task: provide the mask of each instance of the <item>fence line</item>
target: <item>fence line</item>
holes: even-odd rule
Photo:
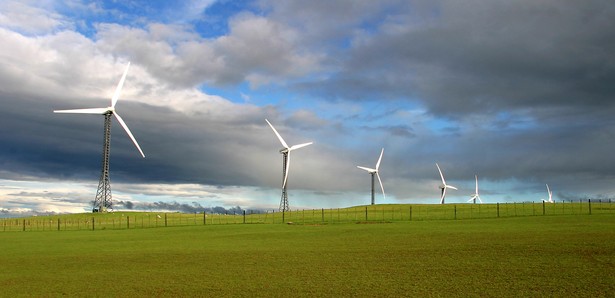
[[[479,219],[486,218],[536,216],[571,215],[615,214],[615,205],[609,200],[608,202],[587,200],[587,202],[559,202],[555,204],[540,202],[482,204],[408,205],[374,205],[343,208],[296,210],[281,212],[273,210],[261,211],[248,210],[238,214],[185,213],[123,212],[67,215],[59,217],[55,216],[44,216],[24,218],[12,218],[0,219],[1,231],[54,231],[124,229],[134,229],[205,225],[252,224],[301,224],[308,225],[350,222],[378,222]]]

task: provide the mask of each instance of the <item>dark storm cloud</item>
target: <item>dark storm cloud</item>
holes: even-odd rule
[[[379,94],[385,98],[410,98],[424,104],[433,114],[463,117],[469,114],[533,107],[560,106],[602,108],[605,104],[610,106],[615,92],[612,82],[615,78],[615,29],[615,9],[610,1],[439,1],[428,3],[419,15],[410,4],[388,20],[383,21],[375,34],[366,33],[364,40],[353,45],[347,58],[329,81],[319,82],[312,86],[320,94],[335,98],[343,97],[349,99],[371,98],[372,94]],[[324,92],[318,85],[324,86]]]
[[[119,102],[117,110],[121,115],[144,151],[146,158],[142,158],[116,119],[112,120],[110,171],[111,180],[115,182],[164,183],[197,183],[209,185],[277,186],[279,171],[278,141],[264,120],[270,108],[266,108],[234,118],[231,114],[223,119],[210,119],[211,115],[197,111],[191,115],[166,108],[126,101]],[[5,108],[0,127],[0,137],[3,141],[0,151],[0,163],[4,180],[14,178],[14,173],[47,179],[97,180],[100,175],[104,117],[100,115],[54,114],[53,110],[59,108],[74,108],[83,106],[82,100],[61,100],[31,95],[16,95],[0,93],[0,101]],[[281,123],[277,126],[281,133],[289,133]],[[301,167],[304,162],[298,159],[293,161],[294,166]],[[105,99],[89,101],[103,106]],[[288,141],[297,140],[292,136],[287,136]]]
[[[224,131],[207,135],[206,131],[212,130],[212,123],[191,119],[170,110],[154,108],[149,106],[122,102],[122,108],[118,109],[145,152],[146,158],[141,158],[133,144],[114,118],[112,125],[111,152],[110,166],[112,179],[118,181],[147,182],[198,182],[211,184],[250,183],[248,178],[234,171],[232,166],[220,168],[233,162],[224,162],[220,155],[226,151],[223,147],[210,144],[223,145]],[[5,124],[2,129],[2,158],[5,169],[45,176],[97,179],[100,169],[104,117],[97,115],[83,115],[53,114],[50,100],[11,100],[4,118]],[[68,105],[55,101],[55,107]],[[28,134],[19,134],[27,130]]]

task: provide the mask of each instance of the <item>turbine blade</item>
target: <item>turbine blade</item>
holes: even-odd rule
[[[287,183],[288,173],[289,175],[290,158],[290,150],[286,155],[286,164],[284,180],[283,185],[282,187],[285,188]]]
[[[111,100],[111,107],[115,107],[117,101],[121,92],[121,90],[123,86],[130,64],[130,62],[128,62],[128,65],[127,65],[123,74],[117,86],[114,94]]]
[[[115,113],[114,114],[114,115],[120,123],[121,125],[127,133],[141,154],[144,159],[145,157],[145,156],[139,145],[129,129],[119,114]]]
[[[376,165],[376,170],[380,169],[379,168],[379,166],[381,162],[381,160],[383,156],[384,148],[382,148],[381,153]]]
[[[450,188],[455,190],[459,190],[455,187],[450,185],[446,185],[445,188]]]
[[[478,194],[478,184],[477,175],[475,175],[476,181],[476,189],[475,193]]]
[[[442,181],[443,185],[446,185],[446,183],[441,170],[438,164],[436,162],[436,165],[440,174]]]
[[[272,129],[280,141],[283,146],[288,149],[290,148],[281,136],[270,122],[266,119],[265,119],[266,121]]]
[[[377,172],[377,170],[376,169],[366,168],[368,167],[356,166],[359,168],[367,171],[371,173],[373,172]]]
[[[104,114],[110,111],[110,109],[108,108],[88,108],[84,109],[79,109],[59,110],[55,110],[52,112],[57,113],[65,113],[84,114]]]
[[[477,197],[480,203],[482,204],[483,202],[478,194]]]
[[[387,198],[386,197],[382,182],[380,177],[377,171],[376,174],[376,175],[380,184],[383,195],[383,199]]]
[[[473,198],[475,197],[472,197],[466,202],[470,202],[475,199]]]
[[[295,150],[309,145],[313,144],[313,142],[307,142],[309,143],[298,144],[300,145],[295,145],[289,148],[289,151]]]

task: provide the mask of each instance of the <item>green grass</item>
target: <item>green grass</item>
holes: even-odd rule
[[[167,228],[8,232],[0,234],[0,295],[9,297],[28,296],[191,296],[295,297],[320,296],[350,297],[415,296],[448,297],[454,296],[517,297],[521,296],[612,297],[615,293],[615,216],[608,214],[591,215],[532,216],[469,220],[407,221],[325,224],[245,224],[176,226]]]
[[[447,220],[458,220],[515,217],[536,216],[606,214],[615,214],[615,204],[608,202],[594,202],[590,204],[585,203],[562,203],[554,204],[532,203],[478,204],[415,205],[401,204],[362,206],[332,209],[296,210],[284,213],[270,211],[266,213],[253,214],[248,210],[245,217],[241,214],[195,214],[152,212],[122,212],[91,214],[93,213],[52,216],[44,216],[15,219],[0,219],[0,232],[7,231],[35,231],[123,229],[148,228],[180,226],[243,224],[277,224],[291,222],[298,224],[342,223],[365,221],[395,222],[400,221]]]

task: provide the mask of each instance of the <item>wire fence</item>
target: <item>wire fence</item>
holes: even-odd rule
[[[273,210],[267,211],[253,211],[249,210],[234,214],[186,213],[122,212],[64,215],[60,216],[44,216],[21,218],[0,219],[0,231],[52,231],[126,229],[135,229],[205,225],[249,224],[297,224],[312,225],[357,222],[379,222],[476,219],[487,218],[532,216],[570,215],[615,214],[615,205],[610,201],[589,201],[583,202],[559,202],[555,204],[542,202],[482,204],[408,205],[372,205],[347,208],[298,210],[282,212]]]

